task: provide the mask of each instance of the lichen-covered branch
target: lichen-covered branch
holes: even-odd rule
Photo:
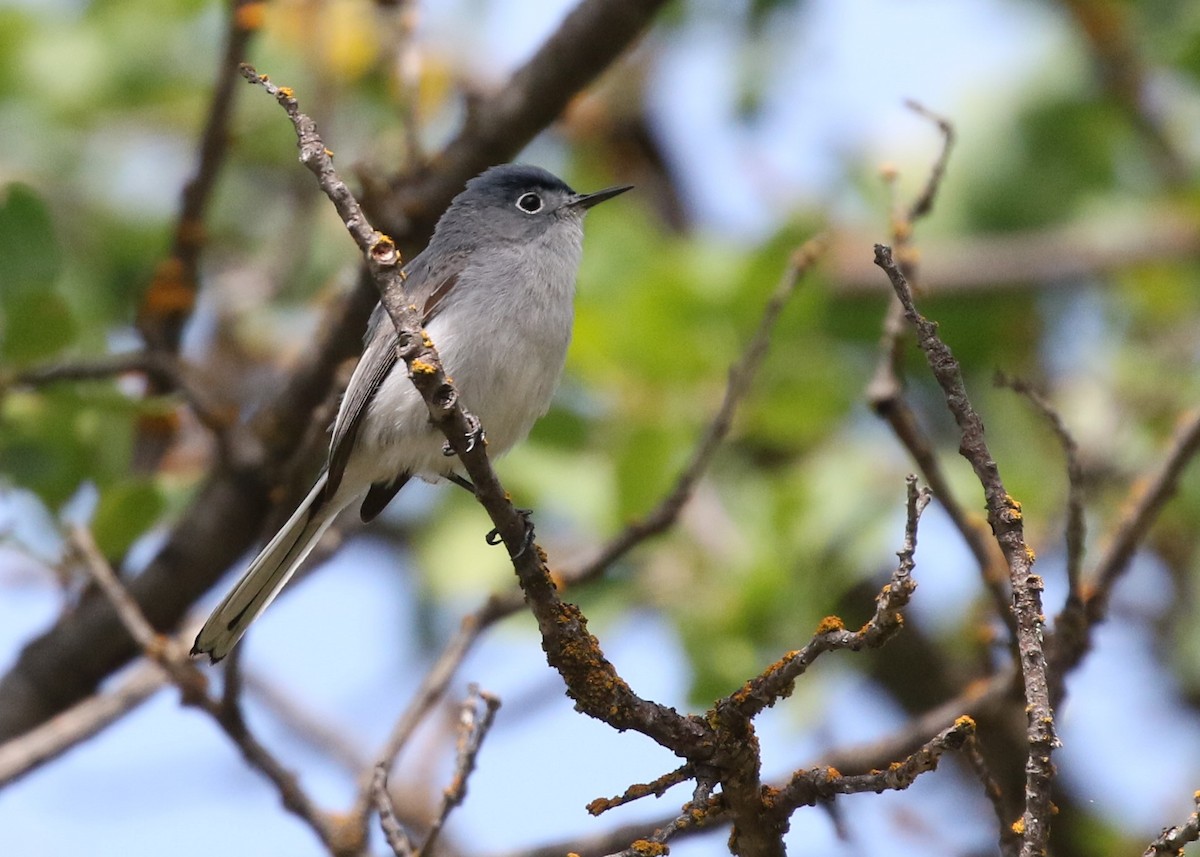
[[[909,285],[887,245],[875,245],[875,262],[888,276],[917,335],[918,342],[961,432],[960,453],[968,460],[983,488],[989,523],[1008,564],[1018,636],[1017,642],[1027,708],[1028,759],[1026,769],[1025,809],[1020,823],[1022,831],[1022,857],[1040,857],[1047,849],[1051,813],[1051,781],[1055,771],[1050,757],[1057,744],[1044,647],[1044,620],[1041,601],[1042,579],[1031,571],[1035,555],[1025,542],[1021,506],[1005,489],[998,468],[985,439],[983,422],[970,403],[957,361],[937,333],[937,325],[917,313]]]

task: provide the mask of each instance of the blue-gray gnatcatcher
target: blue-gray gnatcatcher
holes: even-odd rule
[[[522,440],[547,409],[561,374],[572,330],[574,286],[582,251],[582,223],[586,210],[629,189],[625,185],[581,195],[544,169],[522,165],[505,165],[491,168],[470,181],[439,220],[429,246],[406,265],[406,298],[421,310],[423,322],[459,392],[464,406],[481,420],[492,455],[500,455]],[[205,653],[215,662],[225,656],[296,570],[338,513],[361,497],[361,519],[371,521],[413,475],[434,481],[462,469],[458,459],[443,454],[443,437],[430,423],[427,407],[396,357],[397,336],[388,315],[377,305],[368,326],[364,353],[353,373],[334,424],[327,466],[301,505],[253,561],[236,586],[215,609],[195,639],[192,654]]]

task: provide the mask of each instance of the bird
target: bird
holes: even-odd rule
[[[549,171],[529,164],[494,165],[467,182],[439,219],[427,247],[404,266],[405,298],[417,309],[465,408],[479,420],[492,456],[503,454],[526,437],[536,421],[546,413],[563,370],[573,327],[575,282],[582,256],[583,222],[587,210],[632,188],[627,184],[581,195]],[[381,304],[376,306],[369,320],[363,351],[340,403],[324,468],[301,504],[255,558],[198,632],[191,653],[217,662],[227,655],[296,571],[339,512],[357,501],[363,522],[374,520],[409,479],[450,479],[469,488],[458,459],[445,454],[442,434],[431,424],[427,407],[397,356],[398,334]]]

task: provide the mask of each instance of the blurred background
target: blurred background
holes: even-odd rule
[[[903,104],[911,98],[951,120],[959,136],[933,213],[917,225],[923,308],[958,355],[1009,491],[1021,501],[1052,616],[1064,600],[1063,541],[1067,479],[1058,440],[1022,399],[991,382],[997,369],[1042,388],[1080,444],[1091,555],[1102,548],[1131,486],[1163,458],[1176,419],[1200,397],[1200,6],[1181,0],[748,0],[669,3],[647,35],[520,155],[584,190],[630,181],[638,190],[589,215],[569,368],[553,410],[497,469],[519,505],[532,507],[552,564],[575,564],[666,493],[719,403],[727,375],[796,245],[827,228],[830,250],[783,315],[771,351],[724,447],[673,532],[640,548],[601,582],[573,592],[617,668],[641,695],[697,713],[803,642],[827,613],[860,625],[901,544],[907,453],[866,402],[890,290],[871,260],[873,242],[891,240],[891,209],[918,194],[943,143],[935,125]],[[138,348],[141,299],[169,245],[220,59],[228,8],[213,0],[0,1],[0,357],[5,371]],[[244,641],[249,722],[324,807],[346,807],[355,781],[461,617],[513,581],[505,555],[482,541],[490,524],[464,491],[421,485],[406,490],[371,528],[340,527],[321,566],[283,595]],[[131,376],[4,390],[0,406],[0,672],[80,598],[85,578],[63,560],[63,526],[83,521],[121,572],[136,577],[192,503],[215,454],[211,435],[178,400]],[[1161,829],[1185,819],[1200,781],[1200,612],[1197,607],[1200,477],[1189,471],[1125,577],[1060,710],[1055,854],[1138,854]],[[351,177],[390,174],[432,152],[459,128],[467,95],[487,98],[557,28],[573,2],[281,0],[266,4],[249,60],[294,90]],[[354,281],[357,252],[296,156],[292,128],[267,95],[239,84],[227,158],[205,220],[199,299],[181,346],[216,409],[248,418],[315,338],[322,310]],[[104,733],[0,791],[0,850],[7,854],[321,854],[323,849],[216,727],[166,688]],[[575,714],[543,657],[530,616],[520,613],[490,630],[392,776],[414,816],[430,815],[452,767],[454,702],[475,681],[505,702],[444,843],[449,853],[518,853],[677,811],[687,787],[591,820],[584,805],[676,767],[666,750]],[[1003,641],[971,554],[936,502],[922,521],[914,602],[895,654],[830,655],[759,722],[767,773],[779,778],[838,749],[889,735],[1004,659]],[[997,822],[975,779],[951,759],[905,792],[854,797],[792,817],[792,854],[994,854]],[[907,390],[964,506],[982,513],[982,498],[938,393],[910,345]],[[672,842],[676,855],[727,854],[724,830]],[[140,440],[155,419],[172,430],[153,467],[139,466]],[[238,564],[195,610],[203,615],[242,569]]]

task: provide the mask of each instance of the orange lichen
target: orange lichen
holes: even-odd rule
[[[963,730],[975,731],[976,727],[976,722],[970,716],[962,715],[955,720],[954,725],[956,729]]]
[[[845,625],[843,621],[839,616],[831,615],[823,618],[818,624],[816,632],[819,635],[845,630]]]
[[[142,309],[143,314],[155,318],[173,314],[190,312],[194,305],[195,297],[195,284],[190,277],[182,261],[177,257],[173,256],[160,262],[156,269],[143,302]]]
[[[284,97],[290,99],[294,98],[294,91],[291,87],[283,86],[279,88],[279,93]]]
[[[241,30],[252,31],[260,29],[264,24],[266,12],[266,2],[249,2],[237,7],[235,13],[235,23]]]
[[[434,374],[436,371],[435,367],[430,364],[420,360],[415,360],[410,364],[410,369],[413,374],[421,374],[425,375]]]
[[[1025,831],[1025,822],[1023,817],[1019,817],[1011,826],[1011,828],[1014,833],[1018,835],[1023,835]]]
[[[636,840],[630,844],[629,849],[632,853],[638,857],[659,857],[670,853],[666,845],[646,840]]]

